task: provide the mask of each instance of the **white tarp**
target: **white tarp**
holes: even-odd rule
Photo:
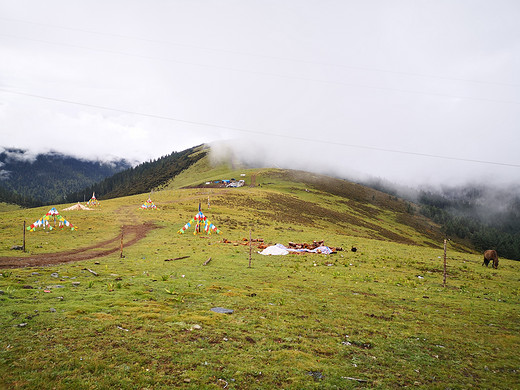
[[[313,249],[294,249],[285,247],[283,244],[276,244],[276,245],[268,247],[262,251],[257,253],[264,255],[286,255],[291,252],[307,252],[311,253],[330,254],[333,252],[329,247],[325,246],[321,246],[317,248]]]
[[[264,255],[287,255],[289,252],[285,246],[281,244],[277,244],[273,246],[269,246],[260,252],[257,253]]]

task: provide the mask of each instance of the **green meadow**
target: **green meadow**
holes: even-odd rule
[[[430,389],[520,389],[520,262],[501,258],[498,270],[482,266],[482,256],[458,242],[447,242],[447,284],[443,286],[443,236],[436,225],[417,214],[411,204],[359,185],[299,172],[275,170],[210,170],[202,162],[151,195],[159,210],[140,210],[149,194],[106,200],[95,211],[61,211],[71,204],[55,206],[78,230],[40,230],[26,233],[26,254],[9,248],[22,244],[24,220],[29,225],[51,208],[8,209],[0,213],[0,257],[23,257],[81,249],[118,236],[122,226],[152,222],[158,227],[137,243],[103,257],[49,266],[0,269],[0,387],[8,389],[275,389],[382,389],[408,387]],[[326,245],[344,249],[328,256],[310,253],[281,256],[258,255],[257,238],[268,244],[324,240]],[[221,234],[193,234],[193,225],[183,235],[177,233],[198,211],[199,202],[206,217],[221,230]],[[194,188],[204,182],[245,173],[246,186],[239,188]],[[217,307],[233,310],[229,315],[210,310]],[[250,233],[255,242],[247,244]]]

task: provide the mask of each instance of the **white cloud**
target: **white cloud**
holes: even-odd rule
[[[481,179],[507,183],[520,180],[520,168],[467,161],[476,160],[518,165],[520,82],[520,26],[517,21],[520,5],[510,1],[368,1],[252,1],[137,3],[114,1],[106,3],[26,0],[1,4],[0,47],[0,145],[23,148],[37,152],[55,150],[85,158],[108,159],[116,156],[143,161],[206,142],[235,138],[239,156],[268,164],[347,175],[379,177],[403,183],[458,183]],[[6,91],[39,95],[45,99],[13,94]]]

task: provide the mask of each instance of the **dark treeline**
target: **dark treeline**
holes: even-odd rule
[[[435,222],[441,225],[443,230],[447,237],[455,237],[469,241],[475,248],[481,250],[496,249],[501,257],[520,260],[520,198],[513,197],[499,205],[486,204],[482,196],[482,189],[474,188],[468,188],[457,196],[422,191],[419,197],[419,202],[421,213]]]
[[[97,199],[106,199],[132,195],[148,192],[157,187],[165,183],[206,155],[206,151],[195,153],[199,146],[180,152],[175,152],[155,160],[143,163],[137,166],[118,173],[80,191],[68,194],[66,198],[67,202],[72,202],[88,200],[94,191]]]
[[[501,257],[520,260],[520,194],[519,187],[500,188],[481,185],[471,185],[456,187],[443,187],[439,189],[417,190],[407,187],[400,187],[380,179],[363,183],[370,187],[392,195],[398,195],[408,200],[418,204],[421,213],[441,226],[442,230],[447,237],[461,239],[471,246],[478,250],[496,249]]]
[[[35,200],[18,194],[12,191],[6,189],[0,186],[0,201],[5,203],[14,204],[24,207],[35,207],[41,205],[41,202]]]
[[[50,153],[29,157],[25,151],[17,149],[6,149],[0,155],[0,181],[1,195],[5,202],[18,204],[23,206],[30,207],[63,202],[67,193],[79,190],[129,167],[129,163],[123,160],[110,163],[83,160],[57,153]]]

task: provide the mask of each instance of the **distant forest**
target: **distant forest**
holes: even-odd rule
[[[495,249],[500,256],[511,259],[520,260],[520,193],[519,188],[499,189],[483,186],[471,185],[431,190],[420,190],[414,191],[409,188],[400,188],[382,180],[371,180],[363,184],[391,195],[401,197],[418,205],[420,213],[440,225],[442,230],[448,239],[455,238],[462,240],[475,249],[483,251],[489,249]],[[414,208],[408,207],[409,212],[413,212]]]
[[[206,150],[196,152],[200,149],[200,145],[180,152],[174,152],[168,155],[151,161],[145,162],[135,167],[125,170],[103,180],[80,191],[68,194],[66,197],[66,202],[72,202],[88,200],[95,191],[96,198],[101,198],[106,199],[145,193],[163,184],[196,162],[207,154]]]
[[[520,260],[520,196],[513,197],[500,204],[500,209],[496,204],[493,211],[487,211],[493,206],[482,203],[484,188],[465,188],[463,192],[458,196],[423,191],[420,195],[419,200],[420,212],[440,225],[447,237],[458,238],[469,241],[475,248],[483,251],[487,249],[494,249],[498,251],[499,256],[512,259]]]
[[[0,202],[13,203],[28,207],[33,207],[41,205],[64,202],[68,193],[79,190],[114,174],[130,167],[129,163],[124,160],[108,163],[83,160],[57,153],[48,153],[30,157],[25,151],[18,149],[5,149],[0,155]]]
[[[28,197],[20,195],[1,186],[0,187],[0,202],[19,205],[23,207],[35,207],[41,205],[41,202],[40,202]]]

